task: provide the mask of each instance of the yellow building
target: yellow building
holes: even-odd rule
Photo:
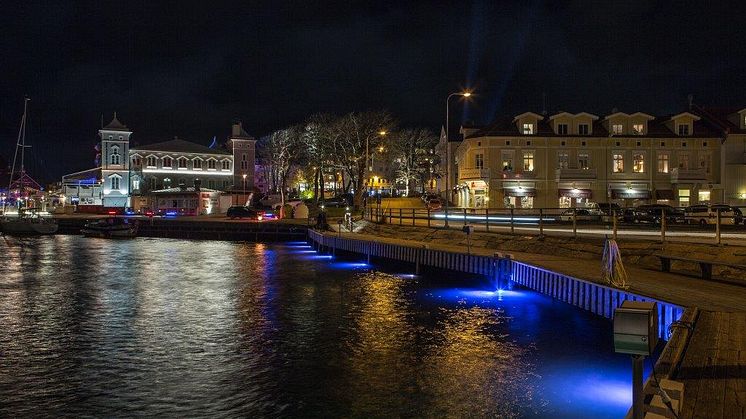
[[[664,117],[637,112],[631,113],[616,112],[604,117],[583,112],[574,114],[566,112],[545,115],[529,112],[511,117],[497,119],[491,124],[480,129],[462,130],[464,138],[455,152],[457,178],[452,200],[460,208],[544,208],[592,206],[600,202],[615,202],[624,207],[648,203],[664,203],[680,207],[702,202],[722,202],[724,198],[723,132],[719,127],[692,111]]]

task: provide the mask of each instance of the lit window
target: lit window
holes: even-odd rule
[[[483,154],[480,153],[475,155],[475,167],[478,169],[482,169],[483,167]]]
[[[164,157],[163,160],[163,168],[172,168],[172,159],[169,157]]]
[[[118,190],[120,187],[120,177],[118,176],[112,176],[110,177],[111,183],[111,189],[114,190]]]
[[[658,156],[658,167],[657,169],[659,173],[669,173],[669,154],[667,153],[659,153]]]
[[[557,129],[557,134],[562,135],[567,135],[568,133],[568,125],[566,124],[558,124]]]
[[[164,178],[163,181],[163,188],[166,189],[171,187],[171,179],[169,178]]]
[[[623,173],[624,171],[624,157],[623,153],[614,153],[613,156],[613,163],[612,167],[613,173]]]
[[[585,170],[589,169],[589,165],[590,157],[588,153],[586,152],[580,152],[582,153],[578,153],[578,167],[581,169],[585,169]]]
[[[687,124],[681,124],[679,125],[678,126],[678,135],[683,136],[689,135],[690,130],[689,129],[689,125]]]
[[[623,125],[621,124],[613,124],[612,127],[612,134],[616,135],[623,134]]]
[[[588,124],[579,124],[578,127],[578,131],[579,135],[589,135],[590,132]]]
[[[230,170],[230,161],[226,160],[222,161],[222,170]]]
[[[522,133],[525,135],[530,135],[534,134],[534,124],[532,123],[524,123]]]
[[[523,170],[529,172],[533,171],[534,169],[534,152],[532,151],[527,151],[523,152]]]
[[[569,156],[567,152],[558,152],[558,166],[556,166],[560,169],[564,169],[568,168],[569,164]]]
[[[690,204],[690,190],[688,189],[680,189],[679,191],[678,189],[679,201],[679,205],[683,207],[685,206],[689,206]]]
[[[635,135],[643,135],[644,133],[644,125],[642,124],[634,124],[632,127],[634,136]]]
[[[644,173],[644,154],[639,152],[633,154],[633,172],[636,173]]]
[[[140,186],[140,180],[136,178],[133,178],[132,182],[132,186],[133,190],[139,190]]]

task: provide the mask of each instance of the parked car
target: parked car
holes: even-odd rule
[[[294,208],[298,205],[304,201],[297,199],[293,199],[285,202],[286,205],[289,205]],[[272,203],[271,207],[273,210],[277,210],[281,207],[281,202],[277,202],[273,204]]]
[[[702,226],[717,223],[717,214],[720,213],[720,223],[726,225],[732,225],[736,224],[737,215],[733,207],[723,204],[707,205],[702,204],[698,205],[693,205],[685,209],[685,219],[688,224],[698,224]]]
[[[432,198],[434,199],[430,199],[427,203],[427,208],[432,211],[436,211],[441,209],[442,208],[442,204],[441,200],[437,198]]]
[[[622,219],[623,215],[622,208],[618,204],[614,203],[598,203],[596,210],[602,221],[608,223],[612,222],[612,218],[615,213],[618,221]]]
[[[330,198],[323,201],[324,205],[327,207],[345,207],[350,205],[350,201],[344,196],[335,196],[337,197]]]
[[[434,199],[438,199],[440,197],[436,194],[429,193],[421,195],[421,198],[423,202],[423,203],[427,204],[430,200]]]
[[[226,216],[232,219],[239,218],[239,219],[244,218],[262,220],[264,213],[244,206],[230,206],[227,211]]]
[[[562,212],[558,217],[558,221],[563,222],[572,222],[574,217],[578,221],[584,222],[597,221],[599,220],[600,216],[592,213],[590,209],[575,209],[571,208]]]
[[[640,223],[647,223],[660,224],[662,217],[665,217],[667,223],[670,224],[683,222],[683,213],[680,211],[668,205],[660,204],[650,204],[646,205],[642,205],[636,208],[635,209],[634,216],[631,222]]]

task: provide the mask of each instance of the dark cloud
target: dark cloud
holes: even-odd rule
[[[484,124],[495,114],[541,109],[543,96],[550,109],[586,110],[603,114],[613,107],[659,113],[675,111],[685,104],[689,92],[701,103],[746,106],[746,39],[740,18],[746,10],[742,3],[672,2],[542,2],[538,1],[346,2],[140,2],[21,2],[5,6],[0,21],[0,130],[6,155],[11,154],[24,94],[31,96],[30,140],[34,145],[30,163],[37,176],[53,181],[60,174],[89,167],[94,155],[86,151],[92,146],[102,113],[108,120],[114,110],[135,132],[135,141],[146,142],[178,136],[207,144],[214,134],[223,139],[233,118],[241,118],[251,133],[259,135],[298,121],[313,113],[388,108],[406,125],[438,129],[444,118],[444,99],[449,93],[470,85],[478,90],[477,100],[461,109],[454,105],[454,116]]]

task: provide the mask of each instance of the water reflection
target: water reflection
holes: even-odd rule
[[[622,415],[628,405],[623,383],[628,362],[604,355],[609,325],[570,307],[524,291],[489,292],[472,289],[431,287],[429,277],[382,273],[365,263],[320,257],[303,243],[272,246],[259,244],[151,239],[115,241],[59,236],[28,241],[23,248],[14,244],[0,254],[0,262],[7,267],[0,278],[0,416],[34,415],[77,416],[309,416],[580,416],[591,411],[595,417]],[[594,383],[598,390],[593,407],[587,396]],[[562,391],[569,379],[579,384],[574,391]],[[556,330],[580,325],[579,329],[560,336]]]

